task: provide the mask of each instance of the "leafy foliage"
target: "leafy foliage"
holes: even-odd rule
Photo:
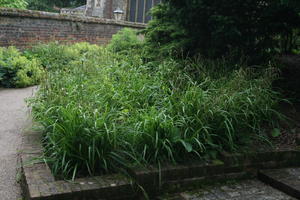
[[[91,46],[87,48],[86,44],[67,46],[40,46],[36,52],[47,52],[34,54],[41,60],[47,60],[46,56],[56,55],[57,50],[64,49],[65,55],[54,59],[55,66],[51,65],[36,97],[31,100],[31,104],[35,120],[41,124],[44,132],[45,159],[50,165],[52,170],[57,176],[70,177],[80,175],[107,173],[115,171],[126,166],[172,162],[183,162],[189,159],[209,158],[214,157],[221,151],[237,151],[254,138],[261,136],[263,124],[275,123],[280,116],[275,109],[279,99],[278,94],[272,91],[271,83],[276,76],[276,71],[272,70],[251,71],[243,68],[243,64],[234,67],[229,70],[227,62],[221,60],[213,61],[202,59],[177,61],[167,58],[159,64],[149,62],[145,63],[141,56],[130,50],[124,55],[115,53],[102,47]]]
[[[38,84],[43,75],[43,70],[40,66],[39,62],[35,59],[28,59],[20,53],[17,49],[13,47],[7,48],[0,48],[0,86],[7,87],[25,87],[33,85]]]
[[[176,55],[183,53],[190,55],[194,55],[199,53],[205,56],[216,57],[220,57],[234,51],[239,55],[243,54],[252,56],[253,58],[272,53],[279,46],[278,41],[281,42],[285,38],[284,43],[290,42],[290,37],[294,38],[292,34],[300,27],[299,7],[300,9],[299,1],[263,0],[253,0],[249,1],[241,0],[200,0],[196,1],[166,0],[165,3],[159,5],[153,9],[152,13],[154,20],[151,21],[146,31],[146,37],[149,46],[149,50],[156,56],[158,52],[164,55],[172,53]],[[284,51],[290,51],[290,47],[285,44],[281,46]]]
[[[139,50],[143,47],[143,43],[141,38],[140,40],[137,35],[138,33],[137,31],[129,28],[125,28],[120,31],[117,34],[113,35],[112,39],[107,48],[114,52],[121,53],[126,53],[126,52],[134,49]]]
[[[27,1],[25,0],[0,0],[0,7],[16,8],[20,8],[25,9],[27,5]]]

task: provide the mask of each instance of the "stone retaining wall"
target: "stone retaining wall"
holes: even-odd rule
[[[61,14],[37,11],[0,8],[0,46],[9,46],[13,45],[22,48],[31,46],[37,43],[46,43],[52,41],[58,41],[66,43],[83,42],[87,42],[100,45],[105,44],[111,39],[112,35],[116,33],[121,29],[125,27],[128,27],[136,29],[141,29],[145,28],[145,24],[122,21],[117,21],[109,19],[105,19],[89,17],[79,16],[61,15]]]

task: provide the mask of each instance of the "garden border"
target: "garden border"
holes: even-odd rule
[[[124,176],[119,174],[108,175],[76,179],[72,182],[60,180],[56,181],[47,165],[35,158],[43,155],[40,132],[26,132],[23,136],[22,149],[20,153],[21,171],[22,175],[21,184],[25,198],[29,200],[69,200],[108,199],[112,200],[131,199],[137,199],[141,192],[138,192],[137,188],[142,188],[149,194],[154,196],[164,191],[172,192],[186,189],[200,184],[229,179],[238,179],[252,176],[256,176],[259,169],[271,169],[287,167],[295,167],[299,166],[300,154],[300,150],[289,150],[255,153],[229,155],[231,154],[223,154],[222,159],[212,164],[195,163],[188,165],[167,166],[159,169],[152,167],[147,169],[131,170],[128,171],[132,178],[131,180]]]

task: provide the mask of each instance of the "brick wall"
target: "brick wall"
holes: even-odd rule
[[[117,21],[113,20],[79,16],[73,16],[61,15],[56,13],[52,13],[35,11],[0,8],[0,46],[8,46],[13,45],[21,48],[30,46],[37,43],[44,43],[52,41],[58,41],[68,43],[80,42],[84,41],[96,44],[106,44],[111,39],[112,35],[116,33],[121,29],[125,27],[128,27],[136,29],[141,29],[145,28],[145,24],[136,23],[121,21]]]

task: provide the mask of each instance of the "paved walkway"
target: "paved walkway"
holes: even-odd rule
[[[26,127],[27,122],[26,108],[24,99],[33,95],[34,87],[22,89],[0,89],[0,200],[21,200],[21,193],[20,186],[16,182],[16,178],[17,158],[18,148],[21,143],[21,133]]]
[[[208,186],[207,188],[203,189],[196,190],[189,192],[184,192],[173,196],[162,198],[160,199],[167,200],[297,200],[289,196],[284,193],[277,190],[268,185],[265,184],[257,180],[243,180],[245,181],[234,182],[219,186],[212,187]]]

